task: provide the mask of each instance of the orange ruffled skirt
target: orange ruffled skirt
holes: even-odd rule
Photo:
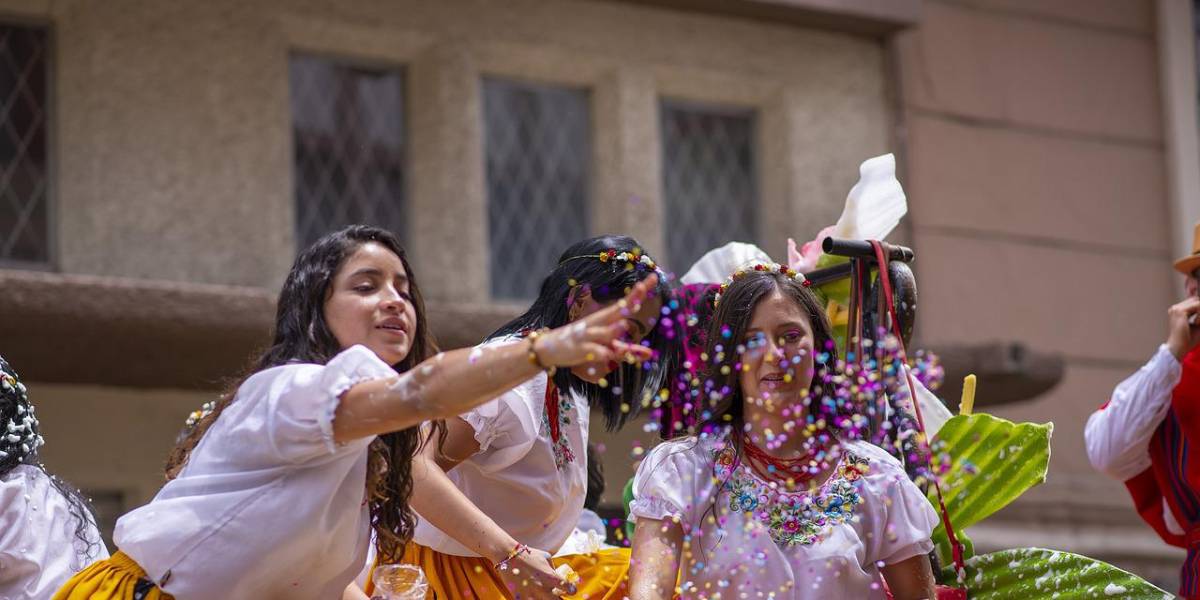
[[[429,582],[428,600],[475,600],[514,599],[514,594],[487,560],[479,557],[464,557],[442,553],[410,541],[399,563],[416,565],[422,569]],[[626,596],[630,553],[628,548],[610,548],[591,554],[570,555],[552,558],[552,564],[556,567],[566,563],[580,576],[576,594],[564,597],[570,600],[620,600]],[[369,596],[373,594],[373,584],[369,581],[366,591]]]
[[[131,557],[119,551],[107,559],[95,562],[74,576],[53,596],[53,600],[133,600],[140,590],[142,600],[173,600],[172,596],[163,592],[146,579],[146,573]]]

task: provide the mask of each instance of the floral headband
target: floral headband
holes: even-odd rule
[[[605,250],[597,254],[581,255],[568,258],[559,263],[562,264],[572,260],[581,259],[596,259],[603,263],[613,262],[615,264],[619,262],[625,263],[625,269],[630,270],[637,268],[644,268],[650,270],[657,270],[656,262],[638,248],[635,248],[631,251],[618,252],[614,249]]]
[[[732,273],[720,287],[714,298],[714,308],[719,304],[722,296],[730,285],[735,281],[750,273],[757,272],[776,272],[782,274],[806,287],[810,287],[811,283],[802,273],[786,265],[782,265],[775,263],[754,263],[740,268]]]
[[[210,401],[202,404],[201,409],[190,413],[185,422],[185,427],[190,429],[195,427],[201,420],[214,412],[215,408],[215,401]]]

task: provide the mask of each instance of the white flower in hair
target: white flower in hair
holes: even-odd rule
[[[185,422],[185,427],[194,427],[204,418],[211,414],[215,409],[215,402],[211,401],[202,404],[201,409],[190,413]]]

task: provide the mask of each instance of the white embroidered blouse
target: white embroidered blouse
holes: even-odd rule
[[[885,599],[879,567],[927,553],[934,547],[929,538],[939,519],[929,502],[907,476],[899,463],[884,451],[866,442],[844,442],[841,461],[828,481],[813,493],[785,493],[776,491],[744,465],[734,467],[731,452],[718,439],[693,437],[658,445],[643,460],[635,476],[631,518],[677,519],[688,540],[681,566],[683,598],[725,597],[729,590],[738,590],[740,596],[800,600],[827,598]]]

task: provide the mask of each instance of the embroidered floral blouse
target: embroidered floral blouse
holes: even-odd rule
[[[659,445],[646,456],[635,475],[631,518],[677,519],[688,537],[681,567],[683,598],[711,599],[728,597],[729,590],[739,590],[739,596],[786,599],[848,598],[885,599],[878,566],[895,563],[932,550],[929,538],[938,521],[935,511],[895,459],[879,448],[864,442],[845,442],[840,462],[829,479],[815,490],[786,491],[762,480],[745,465],[736,465],[723,440],[692,437]]]

